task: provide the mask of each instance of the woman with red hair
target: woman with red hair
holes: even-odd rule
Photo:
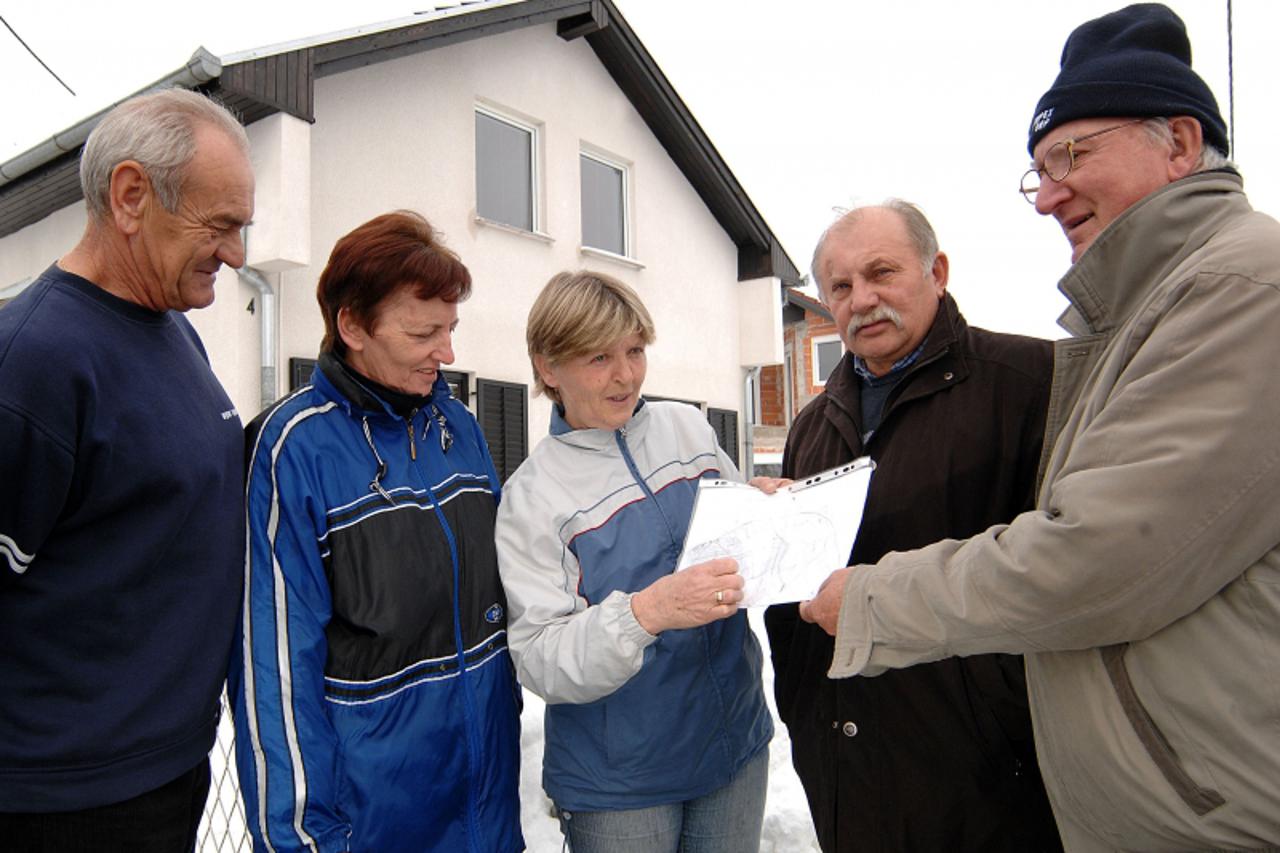
[[[259,415],[248,428],[248,535],[242,653],[234,659],[231,683],[236,708],[237,758],[248,823],[258,850],[504,853],[523,849],[518,807],[519,691],[506,645],[506,601],[497,571],[494,528],[500,485],[480,429],[471,413],[453,397],[440,370],[453,361],[452,339],[460,302],[470,294],[470,273],[421,215],[400,211],[377,217],[337,241],[316,292],[327,327],[313,381]]]

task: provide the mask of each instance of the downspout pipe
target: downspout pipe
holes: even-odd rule
[[[240,280],[255,290],[258,295],[261,350],[260,385],[260,411],[265,409],[275,401],[277,384],[276,379],[276,292],[260,271],[250,266],[245,266],[237,270]]]
[[[755,401],[754,389],[757,385],[761,369],[759,365],[747,369],[744,385],[744,455],[743,464],[739,467],[745,479],[751,479],[754,475],[754,442],[753,433]]]
[[[91,132],[108,112],[124,100],[138,95],[175,87],[194,89],[220,76],[223,67],[220,59],[203,47],[199,47],[184,66],[53,136],[0,165],[0,187],[17,178],[82,146]]]
[[[793,422],[793,402],[794,398],[793,381],[793,372],[795,357],[795,347],[793,342],[791,359],[787,359],[784,354],[783,370],[784,374],[783,380],[784,412],[784,424],[789,432]]]

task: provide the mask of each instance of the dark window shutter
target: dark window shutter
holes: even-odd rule
[[[707,418],[716,434],[719,444],[736,466],[740,466],[738,444],[738,412],[731,410],[708,408]]]
[[[476,387],[478,419],[501,481],[505,482],[528,455],[527,438],[527,408],[528,394],[526,385],[486,379],[477,379]]]
[[[292,391],[309,383],[314,369],[317,363],[317,359],[290,357],[289,362],[289,375],[290,379],[289,390]]]

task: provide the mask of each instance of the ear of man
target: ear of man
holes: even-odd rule
[[[111,215],[118,230],[124,234],[132,236],[138,233],[150,205],[155,204],[155,196],[149,178],[141,164],[133,160],[125,160],[115,166],[112,170],[109,187],[109,198]]]
[[[947,256],[944,252],[939,251],[936,255],[931,270],[931,274],[933,278],[937,296],[941,299],[944,293],[948,282],[949,274],[949,260]]]
[[[1171,182],[1186,177],[1195,172],[1205,144],[1203,137],[1203,128],[1198,120],[1189,116],[1178,116],[1170,119],[1169,124],[1173,141],[1168,157],[1167,172]]]

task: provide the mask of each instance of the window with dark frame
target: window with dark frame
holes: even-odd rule
[[[536,232],[534,168],[536,129],[478,108],[475,113],[477,215],[488,220],[531,232]]]
[[[289,390],[293,391],[305,385],[310,383],[312,374],[317,364],[317,359],[292,357],[289,360]]]
[[[470,406],[470,376],[466,372],[447,370],[441,370],[442,374],[449,386],[452,396],[465,406]]]
[[[528,431],[527,422],[528,390],[526,385],[487,379],[476,378],[476,414],[500,479],[504,483],[528,455]]]
[[[580,155],[581,191],[582,245],[622,256],[628,256],[627,225],[626,170],[621,166],[584,152]]]

